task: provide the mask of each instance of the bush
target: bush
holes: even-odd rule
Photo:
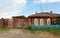
[[[60,26],[59,28],[60,25],[30,25],[29,27],[30,31],[38,31],[36,30],[42,31],[46,31],[50,32],[54,34],[60,34]]]
[[[56,18],[56,19],[53,24],[55,24],[56,26],[56,24],[60,25],[60,18]]]
[[[34,30],[46,29],[48,28],[49,29],[56,28],[60,28],[59,26],[60,26],[60,25],[30,25],[29,28],[29,29]]]

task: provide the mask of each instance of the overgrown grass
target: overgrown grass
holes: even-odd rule
[[[49,32],[55,35],[60,35],[60,28],[58,27],[59,28],[55,27],[44,27],[40,26],[39,28],[39,26],[35,26],[34,28],[34,26],[30,26],[28,29],[32,32],[35,33],[33,32],[40,31],[44,31]]]
[[[44,29],[40,29],[40,31],[46,31],[51,33],[55,35],[57,34],[60,35],[60,28],[46,28]]]

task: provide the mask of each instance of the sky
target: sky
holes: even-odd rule
[[[28,16],[35,13],[36,12],[46,12],[44,11],[48,12],[53,11],[55,13],[56,13],[60,14],[60,0],[0,0],[0,18],[12,18],[12,16],[19,16],[23,15]]]

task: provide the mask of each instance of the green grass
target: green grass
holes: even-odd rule
[[[28,29],[30,30],[28,31],[34,32],[38,31],[42,31],[45,32],[43,31],[49,32],[55,35],[60,35],[60,28],[55,28],[51,27],[45,28],[37,28],[39,27],[36,28],[32,26],[31,25]]]
[[[0,31],[3,31],[8,30],[13,28],[6,28],[8,27],[1,28],[0,26]]]
[[[55,35],[58,34],[56,35],[60,35],[60,28],[49,28],[45,29],[45,30]]]

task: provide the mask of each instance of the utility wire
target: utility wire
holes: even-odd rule
[[[41,3],[40,6],[41,12],[43,12],[43,9]]]

